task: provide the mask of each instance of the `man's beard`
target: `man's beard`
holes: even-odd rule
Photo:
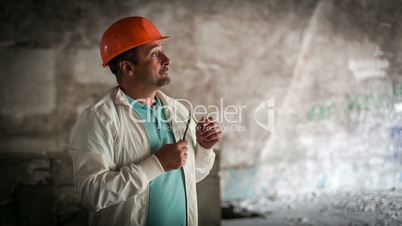
[[[167,77],[159,78],[158,79],[155,84],[157,87],[161,87],[169,84],[170,82],[170,77],[166,76]]]
[[[164,67],[166,68],[162,69],[160,73],[162,77],[158,78],[155,83],[155,84],[157,87],[161,87],[169,84],[170,82],[170,77],[167,75],[164,74],[167,73],[168,69],[168,67]]]

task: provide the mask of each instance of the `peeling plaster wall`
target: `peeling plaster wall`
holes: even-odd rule
[[[272,195],[306,194],[313,192],[333,192],[357,190],[362,191],[400,188],[402,184],[401,149],[401,112],[400,108],[402,83],[401,70],[401,5],[400,1],[377,2],[371,1],[319,1],[310,15],[308,24],[304,30],[301,44],[289,83],[281,87],[285,92],[275,106],[275,130],[257,151],[256,164],[239,171],[228,170],[223,178],[237,178],[226,180],[224,187],[224,199],[231,199]],[[239,177],[246,179],[236,187],[235,183]]]

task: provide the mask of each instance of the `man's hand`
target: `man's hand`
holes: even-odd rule
[[[197,123],[196,130],[196,134],[197,142],[203,147],[207,149],[213,148],[221,139],[222,137],[222,132],[217,122],[211,117],[208,117],[210,118],[204,120],[203,118]]]
[[[158,159],[165,171],[165,172],[170,170],[177,169],[183,166],[184,166],[185,162],[187,158],[187,150],[188,152],[187,144],[188,144],[186,140],[182,140],[177,143],[173,144],[169,144],[165,145],[162,147],[160,149],[155,155]]]

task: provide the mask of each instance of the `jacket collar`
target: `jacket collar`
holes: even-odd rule
[[[181,123],[186,123],[188,118],[188,111],[184,111],[176,101],[165,94],[162,91],[158,90],[156,94],[157,97],[161,99],[162,105],[167,106],[164,109],[166,116],[169,121],[170,125],[172,128],[176,128],[177,125]],[[119,105],[126,106],[130,109],[131,109],[131,107],[126,97],[125,98],[125,93],[117,86],[112,89],[111,93],[111,97],[115,105]],[[174,133],[176,139],[180,139],[182,135],[179,131],[178,129],[173,129],[173,133]]]
[[[111,93],[111,97],[115,105],[123,105],[129,107],[130,107],[130,105],[125,95],[126,95],[121,89],[119,86],[115,86],[117,87],[112,88]],[[159,89],[156,94],[157,97],[161,100],[163,105],[170,105],[169,101],[168,100],[168,96],[161,91]]]

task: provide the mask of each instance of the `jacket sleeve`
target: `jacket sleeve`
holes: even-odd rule
[[[114,151],[114,136],[115,132],[112,121],[100,116],[92,109],[88,109],[82,113],[73,129],[72,134],[70,139],[69,152],[73,162],[73,169],[75,186],[83,204],[87,207],[92,210],[98,211],[109,206],[123,202],[139,193],[144,192],[150,181],[165,172],[163,168],[154,154],[140,162],[131,164],[117,169],[113,161]]]
[[[191,121],[194,125],[192,130],[192,135],[195,145],[195,171],[196,181],[197,183],[204,179],[209,173],[212,168],[214,164],[215,156],[215,154],[212,148],[210,149],[206,149],[199,144],[196,140],[196,136],[195,129],[196,124],[195,121]]]

